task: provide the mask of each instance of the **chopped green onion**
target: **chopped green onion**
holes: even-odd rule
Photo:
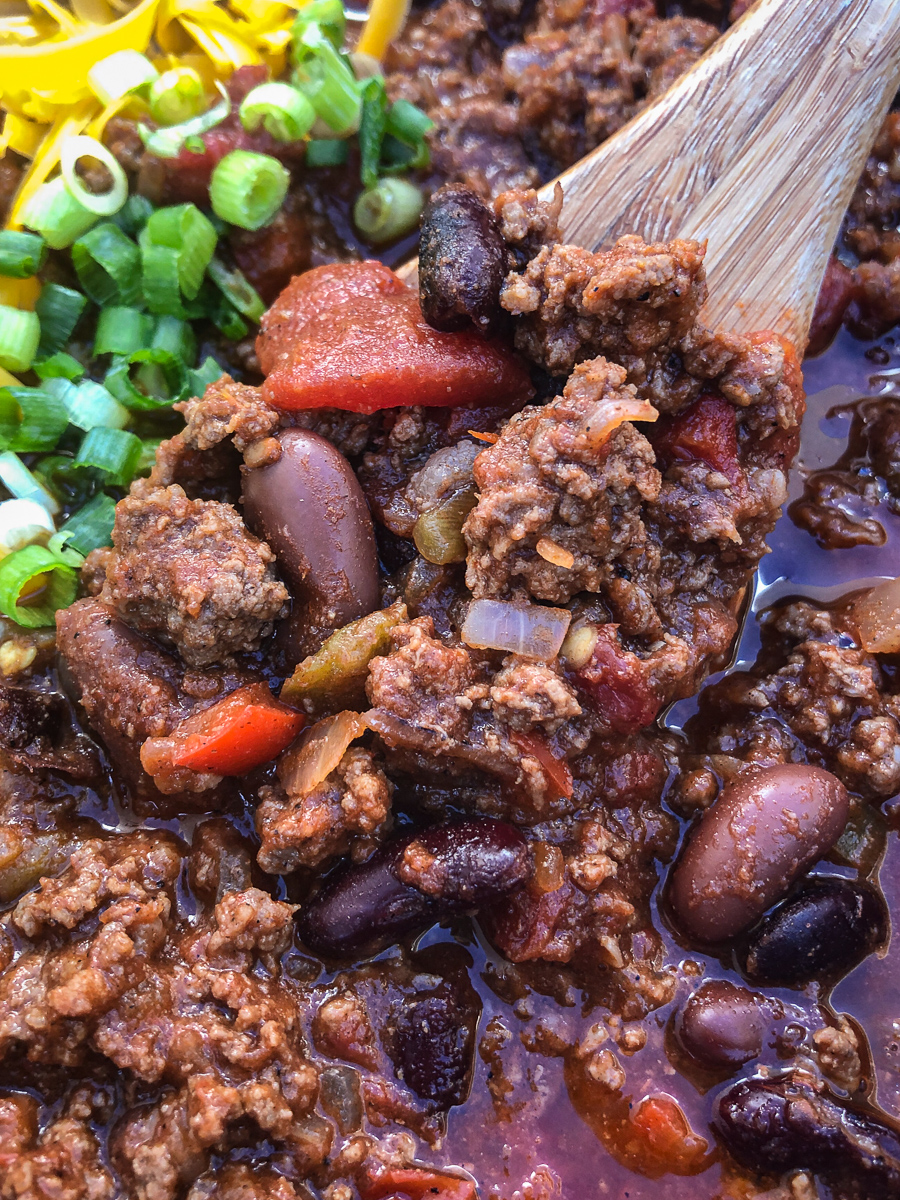
[[[123,207],[110,219],[127,235],[134,238],[140,232],[154,211],[154,207],[149,200],[139,194],[130,194]]]
[[[143,234],[144,238],[154,245],[167,247],[177,252],[178,280],[180,289],[188,299],[194,299],[197,295],[217,243],[217,234],[212,224],[194,204],[187,203],[158,209],[148,219]]]
[[[179,252],[169,247],[154,244],[147,236],[145,228],[139,236],[142,267],[141,279],[144,300],[152,313],[179,315],[183,313],[179,280]]]
[[[208,266],[208,274],[222,293],[237,311],[256,323],[259,322],[265,311],[265,303],[243,274],[238,268],[229,269],[219,258],[214,257]]]
[[[224,297],[218,310],[212,313],[211,318],[213,322],[223,335],[232,341],[238,341],[247,336],[249,329],[246,323],[237,311]]]
[[[292,28],[292,39],[295,46],[310,25],[317,25],[337,50],[343,46],[346,32],[346,15],[342,0],[310,0],[299,9]]]
[[[0,502],[0,550],[7,552],[16,550],[33,543],[46,541],[49,535],[55,535],[55,526],[52,518],[43,506],[34,501],[14,498]]]
[[[189,323],[170,315],[163,315],[158,318],[148,349],[165,350],[181,360],[184,364],[195,359],[196,353],[196,337]]]
[[[110,55],[94,64],[87,72],[88,85],[104,106],[127,95],[138,91],[156,80],[158,73],[146,56],[132,49],[126,49]]]
[[[222,377],[223,367],[211,356],[207,356],[199,368],[188,372],[190,391],[191,395],[199,397],[203,395],[207,387],[216,382]]]
[[[43,238],[35,234],[5,229],[0,231],[0,275],[15,278],[28,278],[36,274],[45,263],[47,251],[47,246]]]
[[[78,553],[86,557],[92,550],[111,544],[113,527],[115,518],[115,501],[104,493],[98,493],[64,523],[59,532]]]
[[[40,320],[35,312],[26,311],[0,304],[0,366],[10,371],[23,371],[30,368],[37,354],[40,338]]]
[[[78,583],[78,572],[45,546],[31,545],[11,553],[0,561],[0,611],[21,626],[31,628],[54,625],[56,611],[71,604],[77,595]]]
[[[75,455],[74,461],[76,465],[93,469],[106,474],[106,484],[126,487],[130,485],[141,456],[142,446],[141,441],[135,434],[118,429],[107,429],[95,427],[87,433]]]
[[[94,356],[105,354],[127,355],[148,345],[153,325],[152,317],[136,308],[128,306],[109,306],[101,310],[97,323],[93,351]]]
[[[361,158],[360,176],[365,188],[373,188],[378,181],[383,139],[386,132],[388,101],[383,78],[374,77],[365,81],[361,88],[362,107],[358,137]]]
[[[178,400],[185,398],[189,391],[188,372],[180,357],[163,348],[152,348],[137,351],[112,367],[104,381],[105,387],[123,406],[134,411],[152,411],[169,407]]]
[[[346,163],[348,156],[348,147],[345,141],[333,139],[314,139],[307,142],[306,153],[306,165],[311,168],[322,167],[337,167]]]
[[[47,283],[43,287],[35,308],[40,321],[41,333],[38,351],[42,357],[49,357],[63,348],[69,340],[87,304],[87,300],[81,293],[54,283]]]
[[[62,144],[60,159],[62,176],[70,193],[88,210],[100,216],[110,216],[122,208],[128,196],[128,182],[124,170],[109,150],[96,139],[85,135],[68,137]],[[111,176],[112,185],[108,191],[101,193],[93,193],[86,187],[76,171],[76,165],[81,158],[91,158],[101,162]]]
[[[199,74],[190,67],[177,67],[162,74],[152,85],[149,92],[150,115],[159,125],[172,126],[192,119],[203,113],[208,106],[204,84]]]
[[[137,245],[112,223],[106,222],[89,231],[74,243],[71,251],[73,264],[80,282],[88,296],[101,306],[112,303],[116,304],[133,305],[140,295],[140,252]]]
[[[292,81],[312,103],[318,116],[339,136],[350,136],[358,127],[360,112],[360,98],[359,85],[348,63],[317,25],[309,25],[294,45],[298,64]]]
[[[142,441],[142,453],[135,472],[136,476],[149,474],[155,464],[157,451],[163,439],[159,438],[144,438]]]
[[[106,427],[114,429],[122,429],[130,420],[130,412],[116,401],[103,385],[88,379],[72,389],[63,399],[70,423],[83,431],[87,432],[97,427]]]
[[[68,415],[64,404],[57,394],[62,388],[53,389],[20,387],[0,387],[0,448],[5,451],[25,452],[50,451],[55,448],[68,423]],[[63,379],[57,379],[52,382],[67,389],[74,389],[71,383]]]
[[[286,195],[290,177],[286,168],[276,159],[271,156],[243,150],[233,150],[222,158],[213,171],[209,189],[211,206],[218,217],[232,224],[248,230],[257,230],[269,222],[278,211]]]
[[[310,129],[316,120],[316,112],[309,100],[298,90],[287,83],[269,82],[260,85],[250,91],[240,105],[240,120],[245,130],[252,133],[262,127],[274,139],[284,142],[300,140]]]
[[[52,249],[65,249],[97,222],[97,214],[84,206],[69,190],[61,175],[41,185],[24,205],[20,215],[22,224],[42,235]]]
[[[399,98],[390,108],[387,118],[387,131],[398,139],[411,147],[415,147],[434,126],[434,122],[426,113],[410,102]]]
[[[176,158],[185,144],[193,139],[199,139],[201,135],[220,124],[231,112],[231,102],[222,85],[218,81],[216,85],[223,99],[208,111],[179,124],[151,131],[146,124],[137,124],[138,132],[148,152],[162,158]],[[198,152],[202,153],[204,148],[201,142]]]
[[[424,199],[420,189],[406,180],[392,178],[381,180],[375,187],[361,193],[354,206],[353,215],[356,226],[369,242],[376,245],[392,241],[415,229],[424,205]]]
[[[14,497],[33,500],[40,504],[52,515],[57,513],[60,507],[55,497],[48,492],[14,452],[5,452],[0,454],[0,481]]]
[[[77,381],[85,375],[85,367],[74,357],[64,352],[60,352],[51,356],[35,362],[33,370],[43,380],[49,380],[55,378],[60,378],[67,381]]]
[[[430,162],[430,151],[428,143],[424,140],[414,149],[400,141],[391,134],[386,133],[382,147],[382,174],[397,174],[427,168]]]

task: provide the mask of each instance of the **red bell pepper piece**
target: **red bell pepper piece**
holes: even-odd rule
[[[417,296],[390,269],[377,261],[323,265],[294,278],[263,318],[256,348],[265,379],[262,397],[277,409],[296,410],[330,407],[365,413],[396,406],[521,405],[534,394],[524,362],[499,341],[486,341],[473,331],[447,333],[434,330],[423,319]]]

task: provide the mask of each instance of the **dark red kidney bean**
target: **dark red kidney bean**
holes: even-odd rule
[[[393,1015],[385,1037],[385,1044],[398,1075],[415,1094],[445,1109],[462,1103],[468,1094],[471,1082],[476,1028],[482,1005],[465,974],[450,980],[443,980],[431,993],[408,996]]]
[[[248,527],[271,546],[289,583],[296,605],[291,617],[320,632],[319,643],[335,629],[380,607],[376,546],[371,515],[355,474],[344,456],[327,440],[308,430],[290,429],[279,435],[283,453],[277,462],[243,472],[243,506]]]
[[[705,1069],[717,1071],[734,1069],[761,1054],[766,1024],[760,997],[748,990],[723,980],[704,983],[688,1000],[676,1023],[676,1033],[683,1048],[696,1063]]]
[[[711,1126],[737,1162],[755,1172],[777,1174],[789,1170],[806,1169],[824,1177],[842,1200],[896,1200],[900,1193],[900,1139],[895,1129],[871,1115],[862,1114],[818,1091],[795,1077],[772,1080],[753,1079],[736,1084],[719,1098]]]
[[[840,878],[809,878],[799,892],[779,906],[752,930],[738,957],[743,973],[754,982],[791,986],[802,985],[814,980],[829,982],[838,979],[856,966],[886,940],[889,926],[889,915],[884,901],[877,891],[868,884]]]
[[[679,928],[692,939],[702,943],[716,943],[732,937],[752,925],[768,907],[784,897],[794,882],[835,845],[848,819],[849,797],[842,783],[829,772],[813,766],[787,764],[749,770],[727,785],[693,831],[670,877],[668,901]]]
[[[328,876],[320,892],[301,908],[297,922],[301,939],[312,951],[330,959],[374,954],[407,934],[424,929],[446,915],[476,907],[509,892],[528,878],[532,866],[526,841],[515,827],[492,819],[480,818],[438,826],[420,833],[406,835],[383,847],[364,863],[336,869]],[[416,869],[410,870],[410,856]]]
[[[508,268],[508,252],[496,218],[472,190],[460,184],[448,184],[436,191],[426,205],[422,218],[419,248],[419,290],[422,313],[429,325],[441,331],[457,331],[472,326],[485,336],[493,336],[502,326],[505,316],[500,304],[500,293]]]

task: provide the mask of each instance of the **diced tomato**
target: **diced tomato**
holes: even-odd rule
[[[499,341],[486,341],[473,331],[443,333],[430,328],[422,317],[417,296],[390,269],[377,261],[323,265],[293,279],[263,319],[256,349],[264,375],[263,396],[273,406],[290,411],[326,407],[369,413],[385,408],[414,405],[441,406],[523,403],[534,394],[523,362]]]
[[[812,318],[806,352],[806,356],[815,356],[827,349],[841,325],[847,308],[857,295],[858,286],[854,273],[833,255],[828,262]]]
[[[549,892],[540,892],[531,884],[514,892],[482,910],[479,918],[491,939],[509,960],[516,963],[543,958],[560,959],[563,955],[553,953],[549,946],[556,934],[557,927],[573,898],[574,889],[567,879],[559,887]]]
[[[674,417],[660,419],[657,435],[652,438],[656,455],[665,463],[702,461],[734,483],[739,477],[741,469],[738,460],[735,409],[726,401],[717,395],[703,395]]]
[[[580,690],[585,693],[592,706],[605,720],[611,731],[619,733],[633,733],[654,721],[662,702],[647,679],[646,672],[639,657],[621,647],[617,633],[618,625],[606,624],[598,627],[596,642],[590,660],[572,676]]]
[[[644,1098],[631,1113],[631,1127],[641,1144],[644,1156],[650,1160],[654,1159],[667,1170],[680,1174],[690,1174],[706,1165],[705,1157],[708,1146],[706,1140],[693,1133],[683,1111],[675,1100],[663,1093]]]
[[[179,769],[212,773],[224,776],[239,776],[276,757],[293,741],[305,722],[302,714],[275,699],[265,683],[256,683],[238,689],[202,712],[188,717],[168,736],[148,739],[141,751],[142,764],[151,775],[160,775]]]
[[[391,1167],[367,1176],[358,1185],[362,1200],[432,1200],[477,1200],[477,1192],[473,1182],[465,1178],[427,1169]]]
[[[548,743],[539,735],[511,732],[510,736],[523,753],[538,760],[544,772],[554,799],[566,799],[571,797],[574,785],[571,771],[565,761],[554,755]]]

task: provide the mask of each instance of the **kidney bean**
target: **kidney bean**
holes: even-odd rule
[[[387,1033],[386,1047],[399,1076],[420,1098],[432,1101],[442,1109],[461,1104],[468,1094],[472,1076],[475,1035],[481,1005],[465,974],[451,980],[443,980],[431,994],[409,996],[394,1014]]]
[[[770,905],[783,898],[793,883],[835,844],[848,819],[849,799],[843,784],[832,774],[814,766],[783,764],[748,771],[726,786],[698,823],[670,877],[669,902],[679,927],[691,938],[703,943],[714,943],[730,938],[752,925]]]
[[[495,217],[471,189],[459,184],[448,184],[436,191],[427,204],[422,217],[419,251],[419,290],[422,313],[429,325],[441,331],[459,331],[472,325],[485,336],[493,336],[502,326],[505,315],[500,304],[500,292],[508,267],[507,249]]]
[[[793,1077],[771,1080],[753,1079],[736,1084],[719,1098],[711,1126],[737,1161],[755,1172],[778,1174],[787,1170],[808,1169],[824,1177],[843,1200],[895,1200],[900,1193],[900,1138],[895,1130],[870,1114],[861,1114]]]
[[[717,1071],[733,1069],[758,1056],[762,1050],[765,1025],[761,997],[744,988],[723,980],[705,982],[688,1000],[676,1024],[676,1033],[683,1048],[701,1067]]]
[[[529,876],[531,864],[526,841],[515,827],[493,819],[479,818],[434,827],[419,833],[405,835],[380,849],[367,862],[336,869],[326,880],[320,892],[302,907],[298,918],[300,937],[311,950],[330,959],[374,954],[409,933],[424,929],[444,916],[477,907],[510,891]]]
[[[751,931],[739,957],[742,972],[752,981],[773,984],[802,985],[813,980],[833,981],[850,971],[887,939],[889,917],[884,900],[871,885],[840,878],[809,878],[798,893],[779,906]]]
[[[293,625],[301,624],[309,633],[315,650],[332,631],[380,607],[377,556],[371,515],[354,472],[341,453],[320,435],[301,429],[290,429],[279,435],[283,453],[276,463],[243,471],[243,510],[248,526],[271,545],[290,586],[296,604],[291,617]]]

